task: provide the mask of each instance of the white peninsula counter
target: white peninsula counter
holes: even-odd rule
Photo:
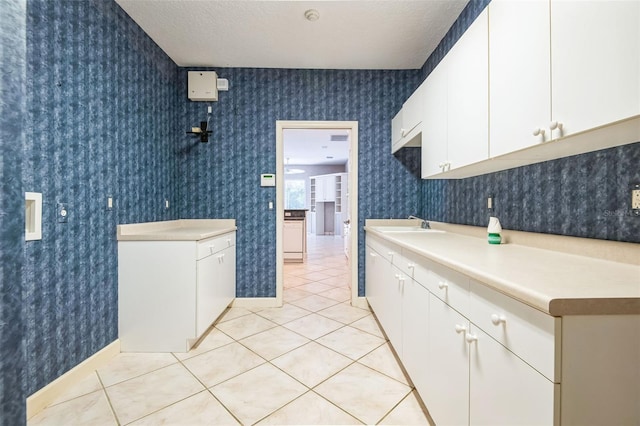
[[[118,276],[119,336],[122,352],[187,352],[235,298],[235,254],[236,228],[235,219],[189,219],[135,224],[117,225],[118,251]]]

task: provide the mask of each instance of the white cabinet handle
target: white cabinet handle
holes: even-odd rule
[[[408,269],[413,269],[415,268],[415,264],[411,263],[408,263],[407,266]]]
[[[469,333],[467,333],[465,337],[465,339],[468,343],[472,343],[478,340],[478,339],[477,335]]]
[[[405,137],[406,135],[406,131],[405,129],[401,129],[401,137]]]
[[[377,254],[372,252],[371,251],[370,256],[375,258],[376,256],[377,258]]]
[[[533,132],[533,136],[538,136],[542,135],[544,138],[545,130],[540,128],[536,128]]]
[[[393,251],[389,251],[388,254],[389,256],[393,256],[394,254],[394,252]]]
[[[231,244],[231,240],[229,237],[227,240],[228,245],[230,246]]]
[[[397,280],[398,278],[398,281],[404,281],[405,279],[405,277],[401,274],[396,274],[394,275]]]
[[[501,315],[496,314],[492,314],[491,316],[491,320],[494,325],[499,325],[502,323],[506,323],[506,318],[504,315],[500,314]]]
[[[438,287],[440,289],[447,289],[449,285],[447,282],[439,282]]]
[[[451,163],[449,162],[441,162],[443,163],[439,163],[438,167],[443,170],[441,171],[444,172],[450,170],[451,166]]]
[[[549,126],[551,131],[552,132],[557,129],[559,132],[559,136],[562,136],[563,130],[563,123],[555,121],[552,121]],[[551,139],[553,138],[552,136]]]
[[[555,130],[557,129],[562,130],[563,126],[562,122],[552,121],[549,126],[551,130]]]
[[[209,245],[210,253],[213,253],[215,245],[211,244],[213,245]]]
[[[466,331],[467,329],[467,327],[463,325],[456,324],[455,327],[456,334],[457,333],[461,333]]]

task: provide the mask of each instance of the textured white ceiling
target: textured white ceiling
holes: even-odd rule
[[[357,69],[416,69],[421,67],[469,0],[427,0],[347,1],[329,0],[307,1],[269,0],[240,0],[230,1],[208,0],[115,0],[179,66],[276,68]],[[307,9],[317,9],[321,18],[313,23],[305,19],[304,14]]]

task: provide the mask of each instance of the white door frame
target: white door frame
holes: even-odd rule
[[[284,201],[284,129],[345,129],[350,130],[350,151],[348,177],[349,205],[349,219],[351,224],[350,253],[349,259],[351,280],[351,303],[355,306],[367,305],[364,298],[358,298],[358,201],[358,121],[287,121],[277,120],[276,125],[276,261],[277,265],[276,272],[276,302],[278,307],[283,305],[283,266],[284,262],[283,247]]]

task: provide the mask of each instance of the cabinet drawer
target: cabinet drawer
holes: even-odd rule
[[[368,236],[367,239],[367,244],[375,251],[385,259],[391,263],[398,266],[402,264],[401,259],[401,248],[389,242],[385,241],[384,242],[374,237]]]
[[[423,257],[413,252],[402,249],[402,258],[399,267],[406,275],[412,278],[423,287],[427,288],[430,274],[429,269],[430,268],[429,261]]]
[[[550,380],[556,383],[560,381],[560,367],[556,363],[556,349],[560,351],[560,318],[550,316],[486,286],[472,280],[469,319],[480,328],[530,365]]]
[[[235,232],[233,232],[210,238],[197,242],[197,260],[202,259],[218,252],[228,247],[234,246],[236,241],[236,236]]]
[[[432,272],[427,276],[427,288],[437,297],[462,314],[468,317],[469,303],[469,285],[470,279],[464,275],[450,269],[434,262],[423,260],[420,264]]]

